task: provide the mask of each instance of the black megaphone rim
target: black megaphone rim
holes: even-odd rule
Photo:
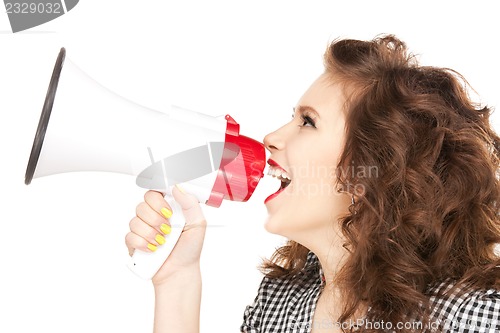
[[[50,117],[62,69],[66,53],[65,48],[61,48],[55,64],[42,110],[31,151],[25,175],[25,184],[29,185],[33,178],[42,148]]]

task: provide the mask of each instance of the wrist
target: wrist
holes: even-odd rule
[[[164,289],[170,289],[174,286],[178,286],[191,285],[199,283],[201,284],[201,271],[199,262],[194,264],[187,266],[180,267],[174,270],[169,274],[158,277],[155,276],[152,280],[155,291],[160,291]]]
[[[158,333],[163,332],[199,332],[199,323],[202,287],[200,266],[197,265],[174,270],[167,276],[160,281],[154,282],[155,302],[155,317],[154,332]]]

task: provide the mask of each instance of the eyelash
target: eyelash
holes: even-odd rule
[[[301,117],[301,118],[303,122],[301,126],[302,127],[307,127],[307,125],[309,125],[315,128],[316,128],[315,123],[315,122],[310,116],[306,114],[302,114]]]
[[[303,112],[302,114],[301,112],[300,119],[302,120],[302,124],[298,126],[301,127],[307,127],[312,126],[310,127],[316,128],[315,122],[314,120],[307,112]],[[294,119],[295,118],[295,114],[292,114],[292,119]]]

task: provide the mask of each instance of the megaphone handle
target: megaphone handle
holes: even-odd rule
[[[165,196],[165,198],[171,208],[172,208],[173,214],[169,220],[171,227],[171,231],[169,234],[164,236],[166,241],[164,245],[158,246],[156,252],[146,252],[138,250],[135,250],[133,255],[130,259],[128,266],[135,274],[144,279],[151,279],[161,267],[172,251],[178,240],[183,230],[185,224],[185,220],[183,215],[181,206],[170,196]]]

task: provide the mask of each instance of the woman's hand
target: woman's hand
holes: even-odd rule
[[[183,231],[176,245],[168,258],[153,278],[154,285],[158,286],[167,281],[174,273],[182,271],[199,271],[199,262],[205,234],[206,226],[206,221],[200,206],[196,198],[192,195],[185,193],[176,186],[172,192],[175,200],[180,204],[186,223]],[[130,231],[126,236],[126,244],[129,250],[130,256],[137,249],[147,252],[154,252],[157,247],[165,243],[165,237],[170,231],[170,225],[168,219],[172,214],[172,210],[161,193],[154,191],[147,191],[144,197],[144,201],[139,204],[136,209],[136,215],[130,222]]]

